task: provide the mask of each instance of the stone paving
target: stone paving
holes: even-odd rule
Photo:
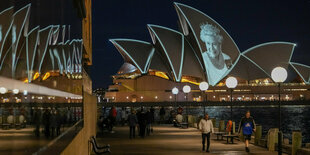
[[[196,128],[181,129],[173,127],[170,125],[166,125],[162,126],[158,126],[154,127],[154,133],[150,136],[144,138],[136,137],[136,139],[129,139],[129,127],[116,127],[113,129],[116,133],[104,133],[97,137],[97,140],[101,145],[110,143],[111,147],[112,154],[145,155],[181,155],[204,154],[227,155],[249,155],[247,154],[256,155],[276,155],[278,152],[271,152],[264,148],[252,145],[250,145],[250,153],[246,153],[244,145],[242,142],[235,140],[235,144],[226,144],[226,140],[216,140],[216,136],[212,134],[211,141],[211,146],[210,153],[203,152],[201,144],[201,135]]]

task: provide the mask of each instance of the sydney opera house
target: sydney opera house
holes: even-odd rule
[[[272,70],[276,67],[282,67],[286,69],[288,73],[288,77],[281,87],[281,100],[305,100],[310,98],[309,88],[310,78],[310,67],[296,62],[292,62],[291,60],[296,44],[288,42],[283,42],[279,41],[263,43],[241,52],[237,45],[227,31],[218,23],[210,17],[202,12],[189,6],[178,3],[174,3],[175,8],[179,19],[178,23],[180,28],[180,31],[157,25],[147,25],[152,42],[148,42],[131,39],[112,39],[110,40],[122,56],[125,62],[116,74],[112,76],[113,82],[105,96],[110,102],[162,102],[175,100],[171,90],[176,86],[180,91],[177,96],[177,101],[202,101],[202,94],[199,88],[199,82],[206,81],[210,85],[209,89],[205,92],[209,101],[225,101],[230,100],[230,92],[225,83],[226,77],[235,76],[238,80],[238,85],[233,91],[232,99],[243,101],[255,101],[278,100],[278,87],[271,77]],[[190,93],[186,94],[181,91],[184,85],[189,85],[191,89]]]

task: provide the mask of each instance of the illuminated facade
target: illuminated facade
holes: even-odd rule
[[[10,7],[0,12],[0,79],[1,77],[0,87],[12,92],[12,89],[18,89],[20,92],[27,91],[29,96],[25,95],[19,95],[17,98],[22,102],[38,102],[37,97],[41,97],[47,100],[43,102],[60,102],[62,103],[74,98],[78,102],[82,102],[82,65],[83,53],[85,53],[82,39],[71,39],[70,34],[70,25],[50,25],[43,27],[36,25],[30,21],[31,13],[31,3],[17,10],[15,7]],[[2,102],[15,102],[15,100],[9,100],[10,96],[10,93],[5,92],[1,97]],[[49,100],[55,98],[59,100]],[[46,88],[46,92],[42,90]],[[90,51],[92,49],[86,48]],[[83,54],[87,55],[91,54]]]
[[[245,51],[241,52],[232,38],[221,25],[205,14],[198,10],[186,5],[178,3],[174,3],[181,27],[180,32],[172,29],[156,25],[147,25],[152,41],[152,43],[131,39],[112,39],[110,40],[120,53],[124,59],[125,63],[113,78],[113,85],[109,86],[109,91],[105,94],[106,98],[115,102],[136,102],[140,101],[151,102],[156,102],[169,101],[173,99],[171,89],[176,86],[181,90],[184,85],[189,85],[193,88],[186,100],[185,94],[181,92],[177,97],[179,101],[201,101],[202,95],[198,86],[200,82],[207,81],[211,86],[207,92],[208,100],[220,101],[229,99],[229,91],[224,82],[228,76],[234,76],[238,78],[239,83],[233,94],[233,100],[273,100],[277,99],[277,88],[275,84],[271,79],[271,72],[273,68],[280,66],[286,69],[289,73],[289,77],[283,87],[281,98],[284,100],[289,100],[306,99],[310,98],[309,87],[310,79],[310,67],[305,65],[293,62],[291,60],[296,44],[288,42],[268,42],[253,47]]]

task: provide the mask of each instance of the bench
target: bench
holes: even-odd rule
[[[95,154],[104,154],[112,152],[110,150],[110,146],[109,144],[104,146],[100,146],[98,145],[94,136],[92,136],[90,140],[90,142],[92,145],[93,150]]]
[[[223,140],[223,135],[227,133],[225,132],[214,132],[215,135],[217,135],[217,140]],[[219,139],[219,136],[221,136],[221,139]]]
[[[22,129],[21,128],[22,125],[20,124],[15,124],[15,126],[16,130]]]
[[[181,128],[188,128],[189,126],[189,124],[185,122],[181,122],[183,123],[180,123]]]
[[[10,128],[10,124],[6,123],[2,124],[2,129],[4,130],[8,130]]]
[[[227,144],[229,144],[229,137],[231,140],[231,144],[234,144],[234,138],[240,137],[238,135],[234,135],[234,134],[229,135],[227,134],[228,135],[224,135],[221,137],[226,137],[227,139]]]

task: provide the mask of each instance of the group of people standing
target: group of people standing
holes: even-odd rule
[[[155,110],[152,106],[149,110],[145,110],[142,106],[140,109],[136,114],[136,111],[132,109],[131,112],[131,113],[128,117],[128,125],[130,129],[129,136],[130,139],[135,138],[136,128],[137,127],[139,132],[139,136],[142,138],[143,138],[147,135],[148,137],[153,131],[152,123],[154,123],[154,114]]]
[[[67,109],[61,112],[56,108],[46,108],[42,111],[41,109],[35,107],[32,118],[32,123],[34,124],[35,128],[34,132],[37,137],[40,137],[41,127],[42,124],[43,126],[43,131],[46,138],[52,137],[59,136],[61,131],[61,127],[64,127],[64,125],[69,124],[71,124],[74,120],[73,115],[70,109]]]
[[[57,136],[60,134],[60,128],[63,121],[62,119],[63,119],[58,111],[59,110],[54,109],[54,110],[45,109],[41,117],[41,111],[38,109],[36,109],[35,113],[34,111],[33,122],[34,122],[36,127],[35,130],[35,134],[38,138],[40,135],[40,131],[41,121],[44,127],[44,134],[46,138]]]

